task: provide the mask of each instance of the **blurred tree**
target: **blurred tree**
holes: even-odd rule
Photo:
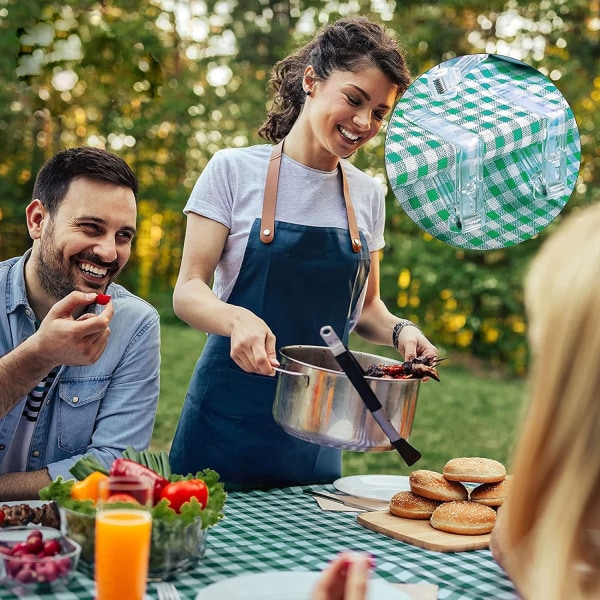
[[[134,254],[121,281],[156,304],[165,318],[171,318],[171,293],[178,271],[185,224],[181,211],[199,174],[217,148],[262,143],[256,133],[269,104],[265,93],[271,66],[328,21],[347,14],[368,14],[383,21],[405,47],[414,77],[452,56],[478,52],[506,54],[527,62],[550,77],[567,98],[579,122],[582,146],[582,167],[577,187],[564,212],[600,199],[598,135],[600,80],[597,67],[600,50],[600,17],[598,0],[539,0],[523,4],[514,0],[448,0],[437,2],[378,0],[323,1],[307,0],[27,0],[0,0],[0,190],[0,260],[20,253],[30,244],[24,224],[24,208],[31,198],[33,178],[43,161],[61,148],[83,144],[107,147],[125,157],[140,177],[139,228]],[[524,369],[527,362],[520,281],[529,259],[554,225],[535,239],[505,250],[483,253],[459,250],[429,238],[404,214],[389,191],[387,242],[382,271],[382,295],[400,314],[421,322],[429,336],[444,348],[457,348]],[[384,134],[353,159],[385,185]]]
[[[463,348],[473,355],[511,364],[518,372],[526,369],[527,357],[521,283],[530,259],[543,241],[567,213],[579,206],[600,200],[598,181],[600,116],[596,108],[600,99],[600,80],[597,66],[600,62],[600,5],[577,0],[571,2],[549,1],[524,3],[513,1],[485,5],[479,2],[443,2],[433,7],[425,5],[413,8],[411,22],[422,24],[425,29],[433,23],[443,24],[437,35],[421,36],[423,41],[414,40],[417,51],[411,54],[418,60],[413,73],[420,74],[435,64],[454,56],[469,53],[486,52],[507,55],[525,62],[549,77],[566,98],[574,112],[580,130],[582,153],[580,175],[574,192],[561,216],[536,238],[505,250],[484,253],[461,250],[444,245],[420,232],[394,206],[394,200],[389,198],[388,213],[389,217],[387,259],[384,268],[384,294],[389,301],[395,294],[399,313],[416,318],[439,345],[455,348]],[[409,271],[410,285],[403,289],[401,280],[393,281],[400,265]],[[451,44],[446,34],[449,30],[455,37]],[[437,45],[432,52],[431,41]]]

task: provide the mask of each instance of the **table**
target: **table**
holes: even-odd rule
[[[370,552],[375,557],[376,567],[373,575],[394,583],[432,583],[439,586],[439,600],[513,600],[518,598],[510,581],[496,564],[488,550],[453,553],[442,553],[421,549],[370,531],[358,524],[355,513],[322,511],[310,495],[303,493],[304,489],[335,491],[332,486],[308,486],[246,492],[233,492],[228,495],[224,520],[209,531],[206,557],[196,568],[179,575],[175,582],[182,599],[193,600],[200,589],[211,583],[236,575],[274,570],[321,570],[341,550],[352,549]],[[28,596],[29,600],[52,597],[61,600],[93,600],[94,581],[78,571],[66,591],[53,595]],[[0,599],[9,600],[18,598],[0,586]],[[154,584],[148,586],[149,598],[156,598]]]

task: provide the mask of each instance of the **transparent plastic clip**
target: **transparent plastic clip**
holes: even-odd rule
[[[438,191],[450,214],[449,225],[451,231],[466,233],[481,229],[485,221],[485,212],[483,186],[483,164],[484,142],[478,135],[426,109],[416,109],[403,114],[408,120],[436,136],[452,144],[456,150],[456,164],[453,182],[450,170],[439,172],[434,177]]]
[[[521,153],[525,165],[530,175],[535,199],[559,199],[566,194],[567,187],[566,183],[567,113],[565,108],[549,102],[522,89],[509,84],[499,84],[491,87],[492,92],[511,103],[528,112],[532,113],[546,121],[545,135],[543,140],[541,158],[537,159],[526,152]]]
[[[427,84],[433,99],[447,98],[455,96],[457,92],[459,84],[470,71],[482,62],[488,58],[489,54],[475,54],[461,57],[455,61],[450,65],[443,63],[432,68],[427,74]]]

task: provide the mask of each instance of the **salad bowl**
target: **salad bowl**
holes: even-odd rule
[[[137,452],[132,448],[128,448],[121,458],[116,458],[109,469],[89,457],[82,457],[70,470],[76,479],[64,481],[60,476],[48,486],[40,491],[40,499],[57,501],[63,516],[63,531],[82,548],[78,568],[93,578],[95,555],[96,498],[99,480],[111,476],[146,479],[152,483],[153,499],[151,511],[152,525],[148,580],[154,582],[172,579],[175,575],[194,566],[204,557],[207,541],[208,530],[222,519],[226,497],[226,493],[217,473],[209,468],[195,474],[181,475],[171,473],[166,452]],[[137,501],[132,496],[128,501]]]

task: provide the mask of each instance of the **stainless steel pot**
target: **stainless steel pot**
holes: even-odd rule
[[[387,451],[395,449],[364,403],[347,377],[341,370],[329,348],[317,346],[286,346],[281,349],[281,364],[273,409],[274,419],[286,432],[301,439],[321,445],[356,451]],[[368,382],[379,400],[387,417],[402,438],[409,439],[416,410],[420,380],[390,379],[367,377]],[[400,362],[371,354],[351,351],[365,371],[372,364],[396,364]]]

